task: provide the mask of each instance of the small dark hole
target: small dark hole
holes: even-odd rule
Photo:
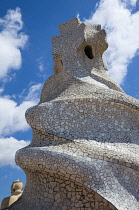
[[[89,59],[93,59],[94,57],[92,51],[92,47],[88,45],[88,46],[85,47],[84,51],[86,55]]]

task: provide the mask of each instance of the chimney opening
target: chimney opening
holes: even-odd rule
[[[84,50],[84,51],[86,55],[89,59],[93,59],[94,57],[92,51],[92,47],[89,45],[85,47]]]

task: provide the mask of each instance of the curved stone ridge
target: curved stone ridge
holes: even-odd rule
[[[16,163],[26,172],[27,178],[27,185],[23,195],[10,209],[54,209],[67,210],[84,209],[107,210],[111,209],[126,210],[139,210],[139,200],[138,184],[139,174],[139,140],[139,101],[125,94],[123,91],[106,73],[107,68],[103,61],[104,53],[108,46],[106,39],[106,32],[102,30],[100,25],[92,25],[83,23],[75,18],[59,26],[60,35],[52,38],[54,61],[54,75],[49,78],[44,85],[42,90],[39,104],[27,110],[26,115],[27,121],[33,130],[33,140],[29,146],[20,150],[16,154]]]

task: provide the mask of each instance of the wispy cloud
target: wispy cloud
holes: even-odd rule
[[[130,5],[135,6],[137,2],[137,0],[126,0],[124,1],[128,4],[132,4]]]
[[[127,69],[128,65],[136,54],[139,48],[139,10],[134,13],[133,12],[133,8],[135,7],[137,0],[113,0],[115,1],[107,0],[100,0],[100,2],[97,7],[96,12],[89,18],[84,21],[93,24],[101,24],[103,28],[107,29],[107,37],[109,45],[109,47],[107,53],[107,59],[109,67],[109,71],[108,73],[118,84],[122,84],[126,75],[127,75]]]
[[[16,151],[28,145],[31,142],[22,140],[19,141],[16,139],[12,137],[8,138],[0,138],[0,166],[4,166],[9,165],[13,167],[17,167],[15,163],[15,160],[14,159]]]
[[[30,85],[29,89],[24,89],[21,97],[22,97],[24,101],[32,101],[37,104],[39,100],[40,96],[40,92],[42,88],[42,84],[40,83],[36,84],[34,84]]]
[[[5,90],[2,88],[0,88],[0,94]]]
[[[45,68],[44,69],[44,64],[43,57],[41,57],[37,59],[37,61],[40,72],[43,72]]]
[[[0,79],[6,77],[9,72],[10,71],[14,69],[19,69],[21,66],[22,61],[21,50],[25,46],[26,42],[27,44],[28,36],[22,32],[21,31],[22,27],[23,29],[23,24],[21,12],[19,8],[14,9],[16,10],[8,10],[6,15],[2,18],[0,18]]]

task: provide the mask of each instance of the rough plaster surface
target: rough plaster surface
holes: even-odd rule
[[[108,46],[106,39],[106,32],[102,30],[100,25],[95,25],[85,24],[75,18],[59,26],[60,35],[52,38],[54,61],[54,75],[47,80],[43,87],[39,104],[27,110],[26,115],[27,121],[33,130],[33,140],[29,146],[20,150],[16,154],[16,162],[25,172],[27,176],[27,183],[25,191],[21,197],[10,209],[35,209],[74,210],[78,209],[109,210],[139,210],[139,182],[139,140],[139,101],[125,94],[123,91],[106,73],[107,68],[103,61],[103,54]]]

